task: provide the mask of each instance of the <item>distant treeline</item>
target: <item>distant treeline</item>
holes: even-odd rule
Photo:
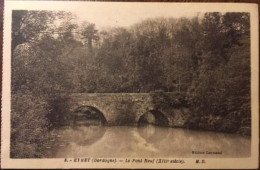
[[[38,11],[27,11],[21,10],[12,12],[12,92],[26,97],[12,98],[12,122],[20,121],[12,125],[18,130],[26,122],[32,124],[32,133],[35,129],[33,126],[41,128],[49,122],[43,118],[48,117],[43,115],[42,122],[37,122],[32,118],[31,122],[22,119],[21,114],[38,114],[47,115],[55,108],[49,107],[44,100],[54,94],[75,92],[90,93],[119,93],[123,92],[130,93],[147,93],[156,91],[181,93],[181,97],[193,112],[187,127],[216,130],[225,123],[227,131],[232,132],[243,131],[242,133],[250,132],[251,121],[250,98],[250,13],[207,13],[191,18],[152,18],[141,21],[128,28],[113,28],[98,30],[94,23],[84,22],[79,24],[74,15],[68,12]],[[37,113],[25,111],[29,107],[37,109]]]

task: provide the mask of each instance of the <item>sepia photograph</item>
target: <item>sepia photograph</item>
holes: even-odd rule
[[[8,111],[8,118],[3,118],[10,131],[1,134],[8,138],[2,138],[7,145],[1,146],[2,154],[8,155],[8,161],[33,160],[35,165],[40,160],[59,160],[56,167],[67,168],[81,166],[85,168],[134,168],[177,168],[183,168],[189,164],[203,166],[214,160],[235,160],[253,160],[257,168],[258,146],[254,146],[258,140],[258,67],[254,68],[258,63],[258,41],[253,42],[251,37],[258,34],[252,26],[252,20],[258,26],[257,9],[247,4],[251,8],[240,10],[222,9],[216,7],[202,10],[191,10],[186,6],[158,3],[157,5],[152,3],[64,2],[67,8],[45,8],[46,4],[22,6],[18,8],[11,8],[11,5],[20,5],[15,1],[7,1],[8,8],[6,16],[10,17],[9,21],[5,20],[5,30],[4,49],[3,63],[5,75],[2,87],[8,95],[9,103],[1,106]],[[7,162],[5,167],[13,167]],[[252,124],[253,117],[257,123]]]

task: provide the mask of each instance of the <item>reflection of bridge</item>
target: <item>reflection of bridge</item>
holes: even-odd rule
[[[83,109],[85,113],[91,113],[85,110],[92,110],[95,112],[100,114],[101,120],[102,122],[112,126],[115,125],[134,125],[138,123],[147,113],[151,113],[154,117],[156,121],[156,124],[163,126],[178,127],[183,127],[186,120],[187,119],[188,109],[186,108],[156,109],[153,104],[151,95],[148,93],[74,93],[69,96],[69,106],[70,112],[77,116]]]

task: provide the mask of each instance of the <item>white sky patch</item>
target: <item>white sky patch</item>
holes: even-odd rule
[[[90,4],[85,6],[79,7],[76,11],[72,11],[77,15],[79,22],[86,21],[96,24],[97,28],[108,27],[127,27],[148,18],[164,17],[168,18],[169,17],[177,18],[182,17],[192,17],[197,15],[197,12],[188,10],[190,8],[173,8],[173,5],[166,6],[162,4],[157,4],[155,7],[155,4],[141,3],[119,3],[121,4],[112,3],[113,5],[106,3],[99,3],[97,4]]]
[[[15,1],[7,0],[10,4],[15,2],[17,9],[38,10],[61,10],[70,11],[76,14],[79,22],[85,21],[90,22],[95,24],[98,29],[102,28],[111,27],[127,27],[148,18],[166,17],[165,18],[171,17],[175,18],[186,17],[191,17],[195,16],[200,12],[200,16],[207,12],[241,12],[241,8],[231,8],[235,4],[225,3],[201,3],[197,5],[199,3],[161,3],[153,2],[155,3],[139,2],[98,2],[68,1],[61,2],[57,1]],[[240,4],[236,6],[242,7],[248,10],[247,4]]]

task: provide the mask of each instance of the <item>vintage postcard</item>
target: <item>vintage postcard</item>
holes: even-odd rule
[[[248,169],[258,168],[259,119],[258,48],[258,8],[257,4],[235,3],[171,3],[52,1],[5,1],[4,13],[3,78],[2,84],[1,161],[2,168],[40,168],[85,168],[163,169],[202,168]]]

